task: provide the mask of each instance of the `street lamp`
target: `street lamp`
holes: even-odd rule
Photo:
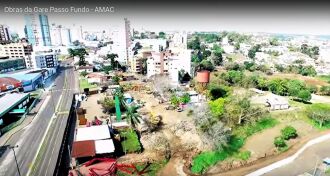
[[[17,169],[19,176],[21,176],[18,164],[15,151],[14,149],[19,147],[18,146],[18,145],[14,146],[9,146],[10,150],[11,148],[14,154],[15,161],[16,163]]]

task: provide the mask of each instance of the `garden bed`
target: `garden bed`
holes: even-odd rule
[[[120,131],[121,143],[123,150],[124,153],[130,153],[141,152],[142,148],[140,142],[136,133],[134,130],[128,129],[130,130],[126,130]]]

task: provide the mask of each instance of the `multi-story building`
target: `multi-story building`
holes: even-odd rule
[[[48,19],[47,15],[37,14],[27,14],[29,15],[25,15],[25,24],[26,22],[25,29],[25,33],[28,40],[31,44],[38,46],[51,46],[51,39],[49,26]]]
[[[62,31],[61,32],[63,45],[67,46],[71,44],[72,42],[71,32],[70,28],[62,28]]]
[[[32,45],[31,45],[26,42],[22,41],[19,43],[13,43],[2,45],[0,43],[0,56],[6,56],[10,58],[25,58],[30,55],[33,50]]]
[[[125,18],[124,21],[124,23],[120,23],[120,24],[116,26],[111,29],[110,36],[113,43],[111,46],[111,53],[119,54],[118,55],[118,61],[122,63],[123,64],[128,64],[128,62],[129,50],[132,42],[131,35],[130,21],[129,20]]]
[[[150,58],[152,55],[152,50],[144,49],[142,49],[137,55],[133,56],[130,60],[130,71],[134,73],[140,73],[138,74],[142,73],[143,64],[145,64],[142,62],[146,62],[143,60]]]
[[[78,41],[76,40],[81,41],[83,40],[83,33],[82,26],[78,26],[74,24],[71,29],[71,40],[74,41]]]
[[[3,25],[0,24],[0,43],[6,43],[10,41],[11,39],[8,27],[9,26]]]
[[[12,71],[26,68],[25,62],[23,58],[14,58],[4,57],[0,57],[0,73],[3,73]]]
[[[39,69],[42,68],[54,68],[58,67],[59,63],[58,62],[58,56],[60,52],[56,50],[54,51],[39,51],[33,52],[31,56],[27,58],[26,59],[26,64],[27,68]]]
[[[61,25],[57,25],[53,23],[51,26],[50,30],[51,40],[52,38],[51,42],[53,46],[61,46],[63,44],[62,41],[61,31],[62,27]]]
[[[176,84],[178,84],[179,72],[179,71],[183,70],[189,74],[191,75],[191,51],[189,50],[182,50],[179,52],[173,53],[170,51],[157,52],[152,52],[152,56],[148,58],[147,63],[147,77],[151,77],[155,75],[162,74],[168,75],[171,80],[171,83]]]

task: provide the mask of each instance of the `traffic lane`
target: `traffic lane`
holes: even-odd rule
[[[328,140],[312,146],[307,149],[295,160],[291,163],[282,167],[276,169],[268,173],[264,174],[266,176],[277,176],[279,175],[294,176],[310,171],[315,167],[317,161],[320,164],[325,157],[330,157],[330,140]]]
[[[19,149],[15,150],[20,169],[22,173],[27,173],[28,168],[32,161],[35,155],[37,149],[39,145],[38,141],[40,141],[43,135],[42,131],[45,131],[48,125],[50,119],[53,113],[53,107],[49,106],[45,106],[45,109],[38,114],[37,121],[36,123],[35,119],[31,124],[30,128],[21,130],[21,132],[13,134],[13,137],[8,140],[7,144],[11,145],[15,145],[19,142],[25,145],[19,145]],[[64,85],[63,82],[64,72],[61,72],[55,81],[58,88]],[[7,169],[6,175],[18,175],[17,171],[15,167],[8,167],[11,169]],[[54,92],[52,96],[56,104],[59,100],[59,96],[62,92]],[[10,150],[6,150],[8,151],[0,158],[1,164],[7,155],[13,155]],[[11,160],[7,165],[15,165],[13,158]]]

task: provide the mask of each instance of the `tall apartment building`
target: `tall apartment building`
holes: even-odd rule
[[[6,43],[10,41],[11,39],[8,27],[9,26],[3,25],[0,24],[0,44],[2,43]]]
[[[82,26],[79,26],[74,24],[71,29],[71,38],[72,42],[78,40],[78,41],[82,41],[83,39],[83,33]]]
[[[130,47],[132,42],[131,33],[130,22],[129,20],[125,18],[124,21],[125,22],[121,22],[117,25],[114,25],[110,32],[110,37],[113,43],[111,46],[111,53],[115,53],[118,54],[118,61],[124,64],[128,64],[128,60]]]
[[[62,27],[61,25],[57,25],[53,23],[50,28],[51,42],[53,46],[61,46],[63,44],[62,41],[61,31]]]
[[[51,42],[50,29],[48,21],[48,17],[47,15],[37,14],[27,14],[29,15],[25,15],[25,33],[27,38],[30,43],[36,46],[51,46],[52,43]]]

